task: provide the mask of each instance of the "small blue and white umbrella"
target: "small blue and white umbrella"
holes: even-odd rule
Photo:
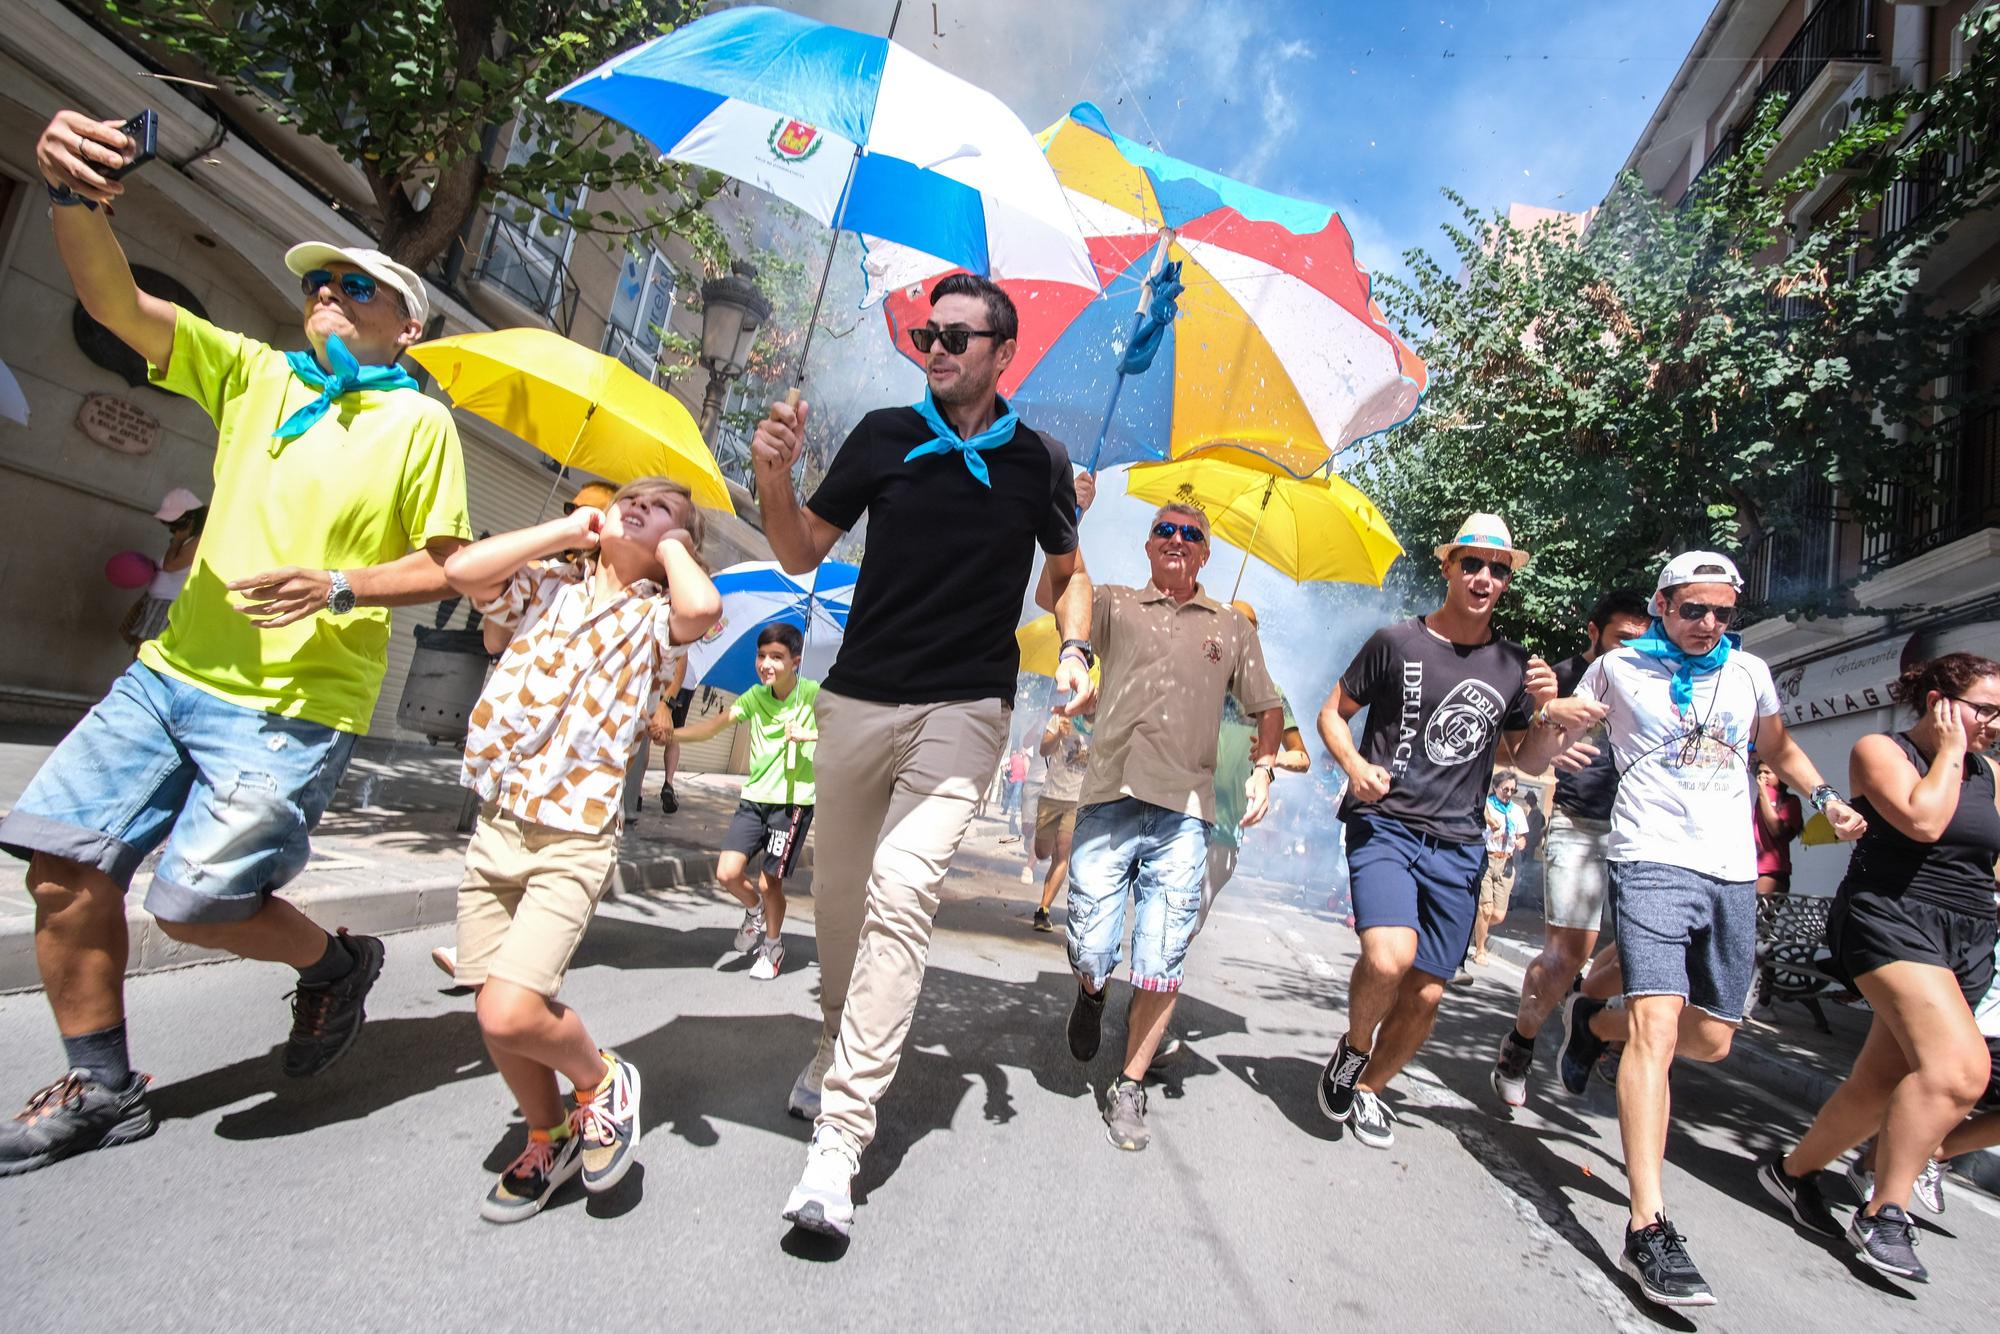
[[[619,55],[550,95],[594,109],[646,137],[666,157],[721,171],[784,198],[830,227],[888,241],[993,278],[1054,281],[1099,290],[1086,240],[1034,135],[998,97],[931,64],[891,41],[762,6],[741,6],[713,13]]]
[[[799,627],[807,640],[800,670],[809,675],[824,675],[843,640],[858,568],[848,563],[825,561],[814,574],[793,577],[774,562],[751,562],[730,567],[713,576],[723,600],[723,612],[714,629],[690,647],[687,682],[741,694],[758,683],[755,667],[757,635],[767,624],[782,623]]]

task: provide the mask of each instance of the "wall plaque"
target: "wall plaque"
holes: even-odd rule
[[[152,452],[159,440],[161,421],[135,404],[113,395],[94,393],[85,396],[76,417],[76,427],[97,444],[122,454],[143,455]]]

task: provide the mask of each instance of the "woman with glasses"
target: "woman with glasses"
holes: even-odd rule
[[[1852,750],[1851,771],[1858,807],[1869,820],[1829,914],[1827,936],[1837,970],[1851,979],[1873,1008],[1874,1021],[1849,1076],[1827,1102],[1798,1146],[1761,1164],[1759,1178],[1805,1228],[1832,1237],[1843,1233],[1818,1191],[1816,1174],[1871,1136],[1876,1137],[1874,1190],[1844,1231],[1863,1261],[1879,1271],[1918,1282],[1929,1277],[1911,1245],[1915,1235],[1907,1212],[1914,1185],[1941,1142],[1965,1118],[1987,1089],[1992,1064],[1974,1012],[1995,976],[1995,868],[2000,856],[2000,810],[1994,761],[1981,753],[2000,740],[2000,662],[1955,652],[1906,671],[1891,692],[1917,719],[1905,732],[1864,736]]]

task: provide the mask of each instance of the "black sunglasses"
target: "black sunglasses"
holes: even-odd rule
[[[1700,622],[1704,617],[1713,614],[1719,627],[1727,627],[1734,619],[1738,609],[1735,605],[1714,604],[1684,601],[1676,605],[1675,610],[1680,619],[1689,622]]]
[[[942,343],[946,352],[952,355],[960,355],[966,351],[970,340],[975,337],[999,339],[1000,335],[996,331],[958,328],[939,329],[933,326],[927,325],[909,330],[910,339],[920,353],[929,354],[936,344]]]
[[[1154,538],[1169,540],[1178,534],[1184,542],[1200,544],[1207,542],[1207,534],[1200,526],[1189,524],[1177,524],[1161,520],[1152,527],[1151,534]]]
[[[337,276],[328,269],[315,269],[301,276],[302,293],[310,299],[324,287],[337,284],[340,291],[358,303],[365,304],[372,302],[378,294],[379,285],[373,277],[360,273],[351,273]]]
[[[1459,567],[1462,573],[1468,577],[1477,576],[1482,570],[1489,571],[1496,581],[1503,583],[1511,581],[1514,570],[1512,566],[1503,561],[1466,555],[1459,558]]]

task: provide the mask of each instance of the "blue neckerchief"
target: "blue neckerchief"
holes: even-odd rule
[[[1662,622],[1654,617],[1648,631],[1640,637],[1626,641],[1626,646],[1660,660],[1675,670],[1670,685],[1671,700],[1679,711],[1691,710],[1694,702],[1694,677],[1717,671],[1725,664],[1736,641],[1736,636],[1724,634],[1710,651],[1698,656],[1689,654],[1671,641]]]
[[[316,399],[291,413],[273,435],[274,441],[287,441],[305,433],[330,410],[335,400],[357,390],[418,389],[418,382],[410,373],[395,364],[362,366],[337,334],[327,339],[326,355],[333,371],[329,374],[310,351],[294,351],[286,354],[287,361],[296,376],[320,392]]]
[[[988,429],[968,439],[961,438],[938,411],[928,386],[924,398],[912,406],[934,432],[934,439],[911,450],[905,457],[906,462],[931,454],[960,453],[975,480],[991,489],[990,471],[980,454],[984,451],[1000,447],[1012,439],[1019,419],[1003,400],[998,400],[1004,413]]]

